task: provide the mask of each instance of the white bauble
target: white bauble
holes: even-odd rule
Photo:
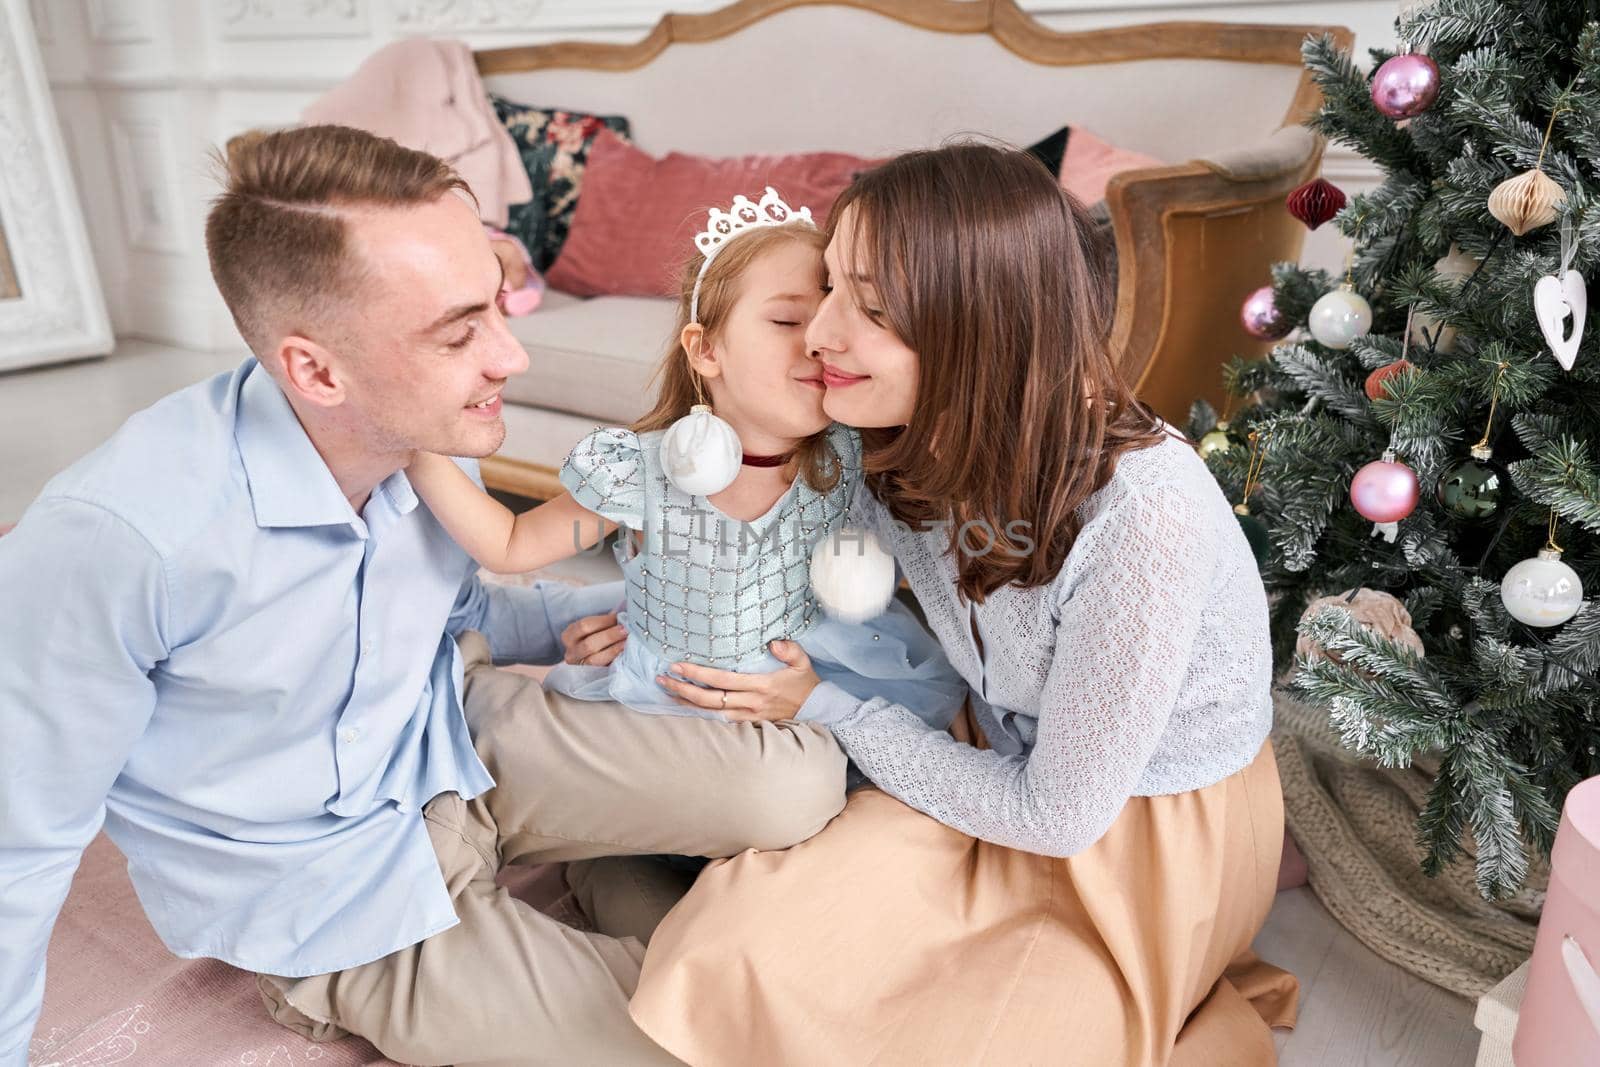
[[[1341,350],[1348,348],[1355,338],[1367,333],[1372,324],[1372,310],[1367,300],[1351,288],[1341,287],[1323,295],[1313,304],[1308,321],[1309,330],[1318,342],[1328,347]]]
[[[1583,590],[1581,581],[1575,570],[1560,560],[1560,550],[1545,548],[1534,558],[1521,561],[1509,569],[1501,583],[1501,596],[1507,611],[1517,620],[1531,626],[1548,627],[1565,623],[1577,613],[1583,602]]]
[[[882,614],[893,598],[896,584],[894,559],[872,532],[858,527],[844,527],[831,536],[821,540],[813,547],[810,569],[812,591],[823,608],[831,616],[845,623],[860,623]]]
[[[691,407],[690,413],[672,424],[663,436],[660,445],[660,459],[664,474],[675,487],[690,495],[707,496],[717,493],[732,483],[739,473],[743,455],[742,446],[736,433],[730,425],[713,414],[709,406],[697,404]]]

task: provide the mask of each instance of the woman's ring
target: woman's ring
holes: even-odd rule
[[[727,706],[728,695],[729,695],[727,690],[722,690],[720,709],[725,710]]]

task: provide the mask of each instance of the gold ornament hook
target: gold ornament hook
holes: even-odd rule
[[[1497,371],[1492,385],[1491,396],[1491,406],[1482,437],[1472,448],[1474,455],[1480,450],[1488,448],[1488,444],[1497,407],[1498,397],[1503,376],[1510,364],[1502,360],[1497,365]]]
[[[1253,429],[1248,436],[1251,449],[1247,473],[1239,507],[1247,509],[1250,497],[1259,484],[1259,480],[1264,464],[1265,443],[1270,434],[1265,435]]]

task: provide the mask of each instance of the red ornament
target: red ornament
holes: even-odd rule
[[[1367,396],[1373,401],[1387,398],[1387,389],[1385,383],[1387,379],[1410,369],[1413,365],[1408,360],[1403,359],[1376,369],[1367,377],[1364,388]]]
[[[1291,214],[1312,230],[1335,217],[1346,204],[1346,195],[1337,187],[1323,178],[1318,178],[1302,185],[1290,193],[1286,199],[1286,205]]]

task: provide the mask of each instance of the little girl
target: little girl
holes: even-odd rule
[[[632,429],[597,429],[575,447],[559,474],[567,493],[518,516],[487,496],[447,457],[422,453],[406,471],[420,495],[453,537],[482,565],[497,572],[529,571],[574,554],[621,526],[617,552],[627,588],[620,620],[629,634],[622,653],[607,667],[561,664],[548,675],[545,685],[583,700],[614,700],[644,712],[718,716],[685,706],[657,683],[674,662],[691,662],[742,672],[767,672],[784,666],[768,649],[773,640],[795,640],[807,652],[818,675],[865,699],[887,695],[943,729],[966,697],[966,686],[915,617],[899,602],[868,623],[848,624],[823,616],[809,587],[811,547],[838,530],[861,481],[861,445],[856,431],[830,423],[822,410],[822,374],[803,346],[805,328],[821,300],[823,237],[803,209],[792,214],[771,189],[758,206],[738,197],[732,214],[716,210],[683,276],[677,341],[664,361],[657,404]],[[709,496],[691,495],[667,478],[660,453],[664,432],[707,393],[716,412],[735,432],[744,451],[739,473],[726,488]]]

